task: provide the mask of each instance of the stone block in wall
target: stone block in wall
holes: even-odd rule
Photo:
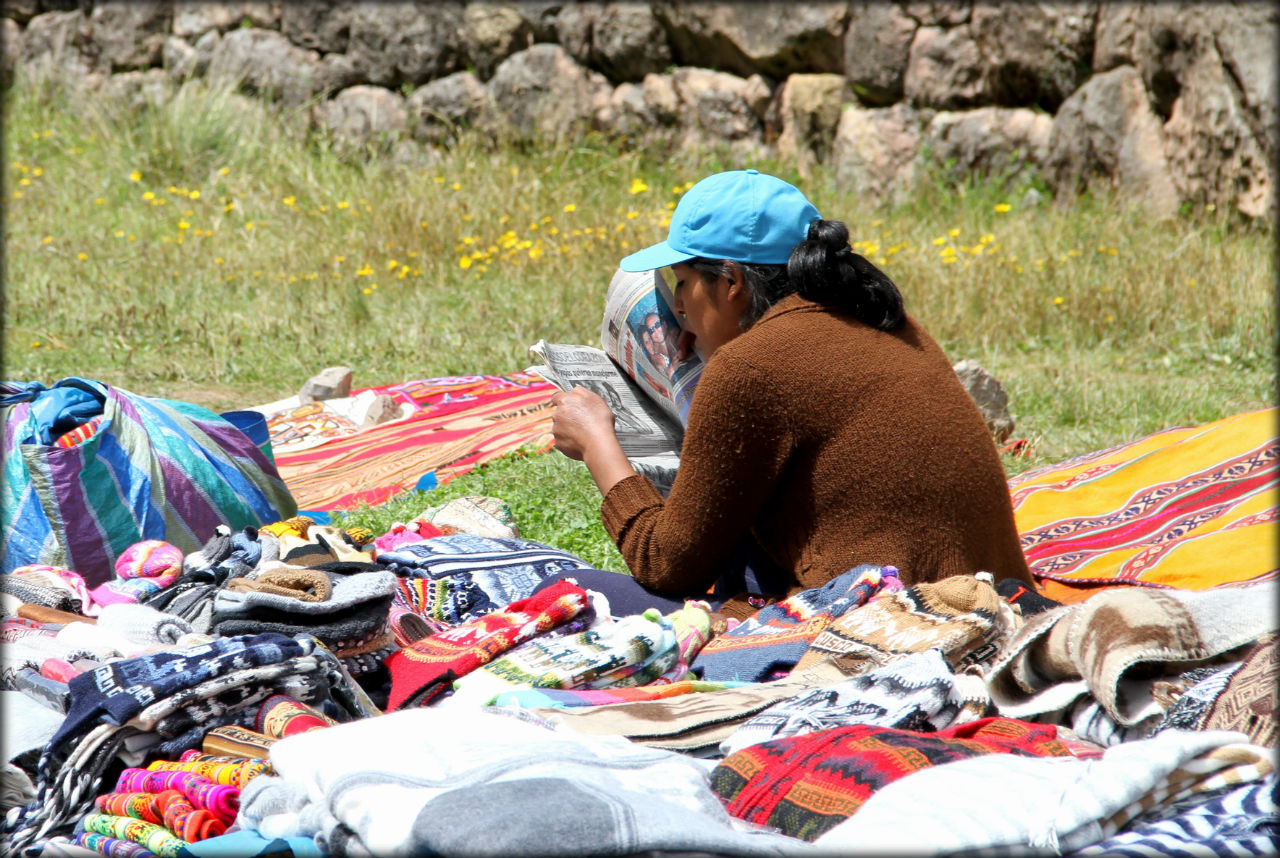
[[[679,104],[680,124],[686,128],[704,134],[710,139],[734,140],[760,137],[762,133],[761,115],[767,107],[768,88],[757,76],[754,81],[731,74],[702,68],[682,67],[672,71],[671,80]],[[761,106],[762,87],[765,95],[764,106]]]
[[[669,125],[678,123],[681,115],[680,98],[676,91],[673,79],[671,74],[651,74],[645,76],[640,85],[646,108],[659,123]]]
[[[912,41],[903,87],[904,99],[915,106],[951,110],[979,106],[991,102],[984,58],[967,25],[946,28],[927,26],[918,27]]]
[[[923,127],[933,115],[930,110],[919,110],[903,102],[888,108],[865,108],[858,106],[846,106],[841,115],[833,142],[830,163],[838,187],[851,194],[874,203],[899,197],[914,184]]]
[[[853,103],[853,92],[846,78],[835,74],[793,74],[786,79],[774,95],[765,122],[765,140],[774,144],[779,155],[794,161],[804,175],[816,164],[827,160],[844,105]]]
[[[1122,66],[1093,77],[1066,100],[1054,117],[1045,176],[1059,196],[1073,196],[1096,183],[1112,187],[1156,216],[1169,216],[1176,212],[1180,199],[1165,154],[1164,130],[1159,118],[1153,111],[1140,75],[1132,66]]]
[[[89,14],[90,33],[100,57],[109,61],[112,70],[119,71],[148,69],[159,65],[164,41],[172,28],[172,12],[170,3],[157,0],[140,0],[138,2],[97,4]]]
[[[396,88],[405,83],[417,85],[465,68],[467,58],[464,37],[463,6],[456,2],[385,2],[355,4],[350,11],[350,33],[347,53],[355,62],[366,82]]]
[[[157,68],[143,70],[134,70],[104,76],[97,92],[99,99],[118,102],[135,111],[145,108],[155,108],[166,104],[173,96],[176,87],[164,69]]]
[[[263,29],[274,29],[279,27],[282,17],[281,3],[272,2],[210,2],[206,0],[173,0],[172,5],[172,34],[186,38],[197,38],[211,31],[225,32],[233,28],[247,25]]]
[[[326,130],[340,147],[361,150],[382,144],[388,144],[404,134],[407,127],[407,114],[404,97],[381,86],[357,85],[341,91],[333,98],[316,105],[313,109],[312,121],[318,127]]]
[[[211,81],[236,83],[245,90],[272,99],[277,99],[287,106],[300,106],[314,94],[314,80],[319,58],[316,52],[305,50],[293,44],[280,32],[250,28],[232,30],[220,39],[211,56],[207,76]]]
[[[280,31],[293,42],[301,47],[318,51],[323,54],[347,52],[349,42],[352,10],[355,6],[355,0],[292,0],[281,7]]]
[[[463,15],[465,49],[480,79],[489,79],[498,63],[510,55],[528,47],[533,43],[532,29],[520,10],[510,3],[487,2],[478,0],[466,4]]]
[[[69,80],[79,79],[97,70],[100,62],[98,45],[92,40],[88,16],[80,11],[42,13],[31,18],[23,34],[22,45],[24,64],[38,75],[45,74],[63,77]]]
[[[1052,112],[1090,75],[1093,56],[1093,35],[1097,17],[1097,4],[1092,2],[1017,3],[974,3],[968,28],[986,61],[987,86],[994,102],[1008,106],[1039,106]]]
[[[648,4],[633,2],[586,3],[564,4],[556,18],[557,40],[576,61],[602,73],[612,81],[640,82],[646,74],[662,72],[672,64],[672,54],[664,27]]]
[[[331,53],[321,56],[314,75],[314,89],[316,93],[329,97],[342,90],[360,84],[365,78],[352,56],[341,53]]]
[[[195,76],[194,72],[196,56],[196,49],[184,39],[177,36],[171,36],[166,38],[162,48],[161,57],[161,63],[163,68],[168,74],[171,80],[181,81]]]
[[[965,0],[941,0],[941,2],[909,2],[902,4],[903,11],[922,26],[954,27],[966,23],[970,20],[971,4]]]
[[[473,72],[463,71],[430,82],[411,93],[406,100],[408,131],[411,137],[431,145],[444,146],[455,142],[464,129],[487,129],[493,125],[495,108],[489,91]]]
[[[847,2],[754,2],[750,3],[682,2],[663,0],[650,5],[668,33],[675,63],[720,70],[747,76],[757,72],[779,81],[792,73],[843,72],[843,40],[848,12]]]
[[[515,7],[529,28],[534,43],[557,41],[556,30],[558,15],[565,4],[559,0],[512,0],[511,5]]]
[[[948,165],[952,178],[959,179],[970,175],[983,176],[1007,176],[1016,174],[1028,167],[1040,168],[1047,161],[1053,117],[1043,112],[1025,108],[983,107],[968,111],[940,112],[934,115],[925,128],[922,140],[933,162],[940,165]]]
[[[608,99],[598,110],[596,116],[596,125],[614,136],[638,139],[652,139],[669,136],[668,126],[661,121],[646,101],[644,85],[632,82],[623,82],[614,88]]]
[[[612,88],[603,76],[578,64],[558,45],[536,44],[502,61],[488,85],[496,108],[496,115],[506,131],[522,139],[559,139],[592,127],[596,113],[612,94]]]
[[[895,4],[870,0],[850,4],[849,18],[843,42],[844,72],[860,101],[869,106],[888,106],[902,99],[905,77],[912,41],[918,24]]]
[[[0,18],[0,25],[3,29],[0,33],[0,84],[7,86],[11,82],[15,68],[21,58],[23,50],[23,33],[17,22],[9,18]]]

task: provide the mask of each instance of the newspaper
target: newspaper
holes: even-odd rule
[[[607,290],[601,333],[601,349],[583,345],[550,344],[543,340],[531,347],[530,353],[543,364],[531,368],[565,391],[579,385],[600,394],[614,411],[617,439],[638,473],[648,477],[665,495],[679,462],[679,451],[693,393],[703,368],[703,360],[695,353],[683,360],[677,359],[677,342],[683,330],[673,308],[674,300],[669,287],[658,271],[635,273],[616,271]]]

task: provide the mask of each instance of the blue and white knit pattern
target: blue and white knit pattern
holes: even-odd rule
[[[526,540],[486,537],[458,533],[433,538],[380,553],[377,561],[398,576],[439,580],[443,578],[456,579],[468,596],[468,610],[459,621],[465,621],[502,608],[514,601],[528,597],[543,579],[560,572],[593,567],[576,556],[543,544]]]
[[[1212,797],[1195,796],[1138,818],[1120,833],[1073,853],[1074,858],[1100,858],[1104,856],[1121,856],[1125,858],[1214,858],[1218,856],[1252,856],[1275,855],[1280,849],[1280,781],[1273,775],[1265,780],[1224,790]]]

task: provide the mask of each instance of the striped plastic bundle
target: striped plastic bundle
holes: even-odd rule
[[[213,783],[209,778],[192,772],[182,771],[150,771],[138,768],[130,768],[123,771],[117,784],[115,792],[161,792],[167,789],[176,789],[182,792],[194,807],[207,810],[224,823],[232,824],[238,812],[240,791],[238,787]]]
[[[99,813],[90,813],[84,817],[82,825],[86,832],[95,833],[139,844],[160,858],[178,858],[179,850],[189,844],[164,827],[138,819]]]
[[[128,816],[164,826],[187,842],[195,842],[226,833],[227,823],[217,818],[208,810],[195,808],[185,796],[177,790],[170,789],[157,793],[112,793],[96,798],[96,806],[101,812],[121,816]]]
[[[106,835],[90,832],[82,832],[76,836],[74,841],[77,845],[111,858],[156,858],[155,854],[140,844]]]
[[[200,775],[217,784],[243,789],[254,777],[267,772],[269,764],[263,759],[245,759],[233,761],[224,761],[205,756],[193,750],[185,752],[179,761],[156,760],[147,767],[147,771],[184,771]]]

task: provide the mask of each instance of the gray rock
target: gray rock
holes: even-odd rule
[[[347,51],[368,83],[395,88],[405,83],[417,85],[462,69],[467,59],[464,38],[463,6],[456,2],[387,2],[373,4],[357,3],[350,11],[350,38]]]
[[[4,0],[0,14],[4,20],[9,20],[19,25],[25,25],[42,10],[39,0]]]
[[[949,164],[952,178],[959,179],[967,175],[1008,177],[1021,172],[1028,167],[1039,167],[1047,161],[1053,118],[1048,114],[1026,108],[983,107],[968,111],[937,113],[926,127],[923,140],[933,159],[942,164]]]
[[[361,428],[366,428],[400,418],[400,406],[390,394],[380,393],[375,396],[368,409],[361,424]]]
[[[903,5],[903,12],[923,26],[936,26],[951,27],[966,23],[970,20],[971,3],[960,0],[950,2],[908,2]]]
[[[851,4],[849,19],[843,43],[844,73],[860,100],[869,106],[888,106],[902,99],[904,82],[912,42],[918,23],[901,11],[896,4],[872,1]]]
[[[301,47],[325,53],[346,53],[350,40],[351,14],[355,3],[342,0],[293,0],[282,5],[280,27],[282,34]]]
[[[0,33],[0,83],[7,87],[12,80],[14,69],[22,57],[23,49],[23,37],[22,30],[16,21],[6,17],[0,20],[0,25],[3,29]]]
[[[489,84],[489,90],[497,109],[497,115],[507,131],[519,138],[557,140],[591,127],[597,112],[609,99],[613,91],[604,77],[579,65],[558,45],[536,44],[502,61]]]
[[[721,3],[713,2],[677,2],[663,0],[650,4],[668,33],[675,61],[680,64],[714,68],[746,76],[758,73],[780,80],[793,73],[842,72],[843,56],[842,44],[848,12],[848,3],[815,1],[801,4],[786,2]]]
[[[646,101],[643,85],[624,81],[616,87],[605,104],[597,111],[596,120],[599,127],[617,137],[653,139],[663,135],[664,125]]]
[[[327,131],[340,146],[350,149],[364,149],[371,146],[387,147],[406,132],[407,116],[403,97],[384,88],[366,85],[358,85],[341,91],[332,99],[317,105],[314,110],[314,123]]]
[[[964,360],[952,366],[962,384],[978,406],[996,442],[1004,443],[1012,433],[1015,425],[1008,410],[1007,395],[1001,383],[974,360]]]
[[[89,15],[89,29],[99,55],[108,60],[113,71],[147,69],[159,64],[164,42],[172,27],[171,5],[161,0],[136,0],[138,2],[97,4]]]
[[[414,91],[406,100],[408,131],[413,138],[434,145],[447,145],[457,141],[460,132],[469,128],[485,129],[492,126],[494,114],[494,105],[489,92],[473,73],[465,71],[455,73],[431,82]]]
[[[1132,66],[1122,66],[1093,77],[1067,99],[1056,114],[1050,136],[1046,177],[1059,196],[1073,196],[1095,182],[1120,190],[1125,197],[1140,204],[1155,216],[1169,216],[1178,210],[1179,198],[1165,154],[1164,132],[1159,119],[1151,109],[1140,75]]]
[[[123,104],[135,111],[148,107],[155,108],[167,103],[174,95],[174,84],[164,69],[154,68],[143,71],[137,70],[118,73],[104,77],[103,84],[98,90],[98,97],[103,100],[112,100]]]
[[[299,400],[304,403],[346,397],[350,395],[353,373],[350,367],[343,366],[328,367],[311,378],[303,385],[298,394]]]
[[[340,53],[329,53],[321,57],[315,71],[313,80],[315,92],[329,98],[335,93],[364,82],[364,77],[354,61],[350,56]]]
[[[803,176],[816,164],[827,160],[844,105],[854,102],[852,90],[846,78],[836,74],[792,74],[777,90],[765,121],[765,140],[775,144],[779,156],[794,160]]]
[[[99,46],[91,40],[88,18],[82,11],[47,12],[31,18],[23,34],[22,46],[24,65],[36,75],[50,75],[73,81],[99,70]]]
[[[186,38],[197,38],[211,31],[225,32],[233,28],[248,25],[264,29],[275,29],[281,22],[282,10],[279,3],[269,2],[207,2],[203,0],[175,0],[172,4],[172,34]]]
[[[511,5],[515,7],[528,27],[534,42],[557,42],[556,28],[558,16],[565,4],[559,0],[513,0]]]
[[[206,75],[214,53],[223,38],[217,30],[213,30],[206,33],[197,40],[194,45],[195,52],[194,65],[192,71],[194,77],[201,77]]]
[[[658,123],[672,125],[679,123],[681,116],[680,98],[676,91],[672,74],[650,74],[645,76],[641,83],[641,90],[646,108]]]
[[[952,110],[983,105],[991,101],[983,57],[967,26],[947,28],[921,26],[916,30],[912,43],[903,86],[905,100],[916,106]]]
[[[922,127],[931,116],[930,112],[916,110],[903,102],[889,108],[845,107],[838,123],[830,160],[837,186],[848,193],[877,200],[900,198],[914,183]]]
[[[632,2],[565,4],[556,18],[557,35],[560,43],[577,62],[602,73],[612,81],[640,82],[647,73],[660,73],[672,64],[672,55],[664,27],[648,5]]]
[[[320,59],[316,53],[295,46],[280,32],[251,28],[232,30],[222,37],[212,52],[207,75],[211,81],[234,82],[247,91],[272,99],[278,99],[287,106],[300,106],[313,95],[315,73]]]
[[[161,59],[162,65],[172,80],[180,82],[195,76],[196,52],[195,48],[184,39],[177,36],[171,36],[166,38],[162,48]]]
[[[533,29],[518,8],[510,3],[499,3],[476,0],[467,4],[463,13],[463,26],[465,47],[479,77],[487,80],[492,74],[498,63],[512,54],[533,44]]]
[[[1052,112],[1090,75],[1093,58],[1093,36],[1097,15],[1097,4],[1092,2],[1057,3],[974,3],[968,28],[979,50],[988,59],[984,70],[991,98],[1000,104],[1015,106],[1039,106]]]
[[[726,140],[759,139],[762,133],[761,110],[761,81],[757,78],[755,82],[728,73],[699,68],[683,67],[674,70],[670,78],[676,95],[682,125],[694,133],[692,139]],[[764,101],[767,106],[767,87]]]

